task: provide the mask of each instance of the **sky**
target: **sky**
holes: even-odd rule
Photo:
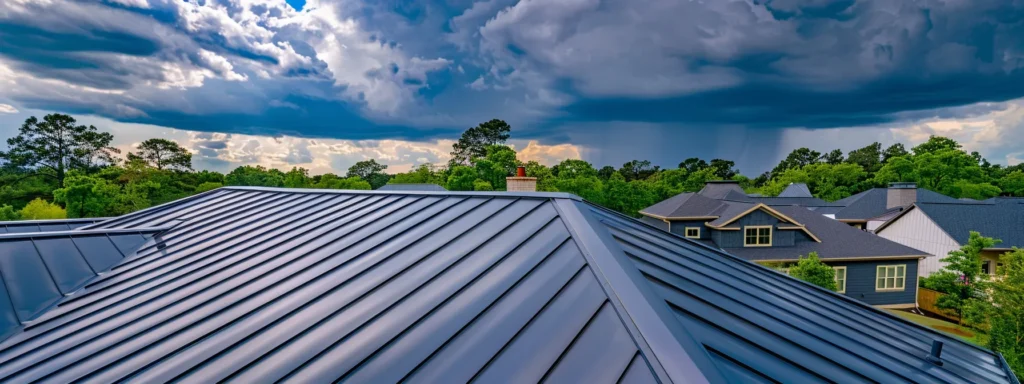
[[[520,159],[552,164],[567,158],[581,158],[603,167],[641,158],[669,168],[688,157],[731,159],[750,177],[770,169],[793,148],[804,146],[824,152],[837,148],[849,151],[875,142],[918,144],[933,134],[951,137],[996,163],[1013,165],[1024,161],[1024,0],[741,0],[415,0],[7,0],[0,2],[0,137],[12,137],[26,117],[61,112],[115,134],[115,145],[125,150],[152,136],[173,139],[192,151],[195,168],[226,171],[243,164],[342,173],[356,161],[374,158],[400,173],[419,164],[446,162],[453,142],[464,129],[497,117],[509,122]]]

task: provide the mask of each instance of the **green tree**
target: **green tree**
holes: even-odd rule
[[[12,221],[21,219],[21,214],[10,205],[3,204],[5,205],[0,206],[0,221]]]
[[[1024,377],[1024,249],[1016,248],[1006,253],[999,258],[1003,266],[996,272],[1002,276],[991,284],[991,314],[988,318],[989,322],[989,335],[988,344],[991,349],[1002,354],[1010,367],[1018,377]]]
[[[836,149],[828,153],[823,156],[822,161],[828,164],[834,165],[842,163],[845,161],[842,150],[840,149]]]
[[[537,191],[558,191],[554,184],[556,178],[553,173],[551,168],[548,167],[535,161],[530,161],[524,164],[527,176],[537,178]]]
[[[47,114],[42,121],[33,116],[27,119],[20,128],[18,135],[7,140],[9,150],[0,153],[0,158],[16,166],[37,170],[47,170],[51,172],[59,187],[64,185],[65,176],[69,170],[88,167],[95,162],[95,158],[112,159],[112,154],[120,151],[110,146],[113,137],[110,133],[98,132],[95,126],[76,125],[76,120],[70,116],[61,114]],[[43,171],[42,175],[52,175]]]
[[[620,174],[616,173],[608,180],[603,182],[603,205],[608,208],[635,217],[639,217],[639,211],[659,201],[649,180],[638,180],[628,181]]]
[[[919,155],[927,153],[933,153],[945,150],[961,150],[961,145],[957,142],[955,140],[944,137],[932,135],[930,136],[928,141],[912,148],[913,155]]]
[[[838,164],[816,163],[797,168],[792,168],[784,171],[774,179],[761,188],[762,193],[771,196],[776,196],[792,183],[806,183],[814,196],[827,200],[832,201],[847,197],[857,192],[857,186],[866,178],[867,174],[860,165],[847,163]]]
[[[739,174],[739,171],[735,169],[735,163],[732,161],[721,159],[712,159],[709,164],[709,167],[714,170],[715,175],[720,179],[725,180],[729,180]]]
[[[22,220],[39,220],[62,219],[68,218],[65,210],[58,205],[46,201],[38,198],[28,203],[19,213]]]
[[[486,150],[488,146],[505,143],[509,139],[511,128],[507,123],[502,120],[496,119],[482,123],[465,131],[457,142],[453,146],[452,159],[450,163],[450,169],[457,165],[470,165],[473,159],[486,156]]]
[[[224,184],[232,186],[251,186],[282,187],[284,184],[284,173],[276,169],[268,169],[262,166],[252,166],[245,165],[236,168],[226,175]]]
[[[372,189],[376,189],[386,184],[391,178],[384,172],[387,168],[387,165],[377,163],[374,159],[369,159],[371,160],[360,161],[351,166],[348,170],[346,177],[358,177],[368,182]]]
[[[909,154],[903,145],[904,144],[896,143],[886,148],[882,153],[882,164],[888,163],[890,159],[897,157],[901,157],[906,156]]]
[[[999,188],[1005,193],[1013,196],[1024,197],[1024,171],[1016,170],[1004,175],[998,182]]]
[[[320,176],[312,186],[313,188],[324,189],[366,190],[369,190],[373,188],[368,182],[357,176],[353,176],[345,178],[341,178],[336,175],[328,173]]]
[[[69,174],[65,182],[65,187],[54,191],[54,201],[62,204],[67,208],[69,216],[77,218],[108,216],[119,192],[119,187],[115,184],[111,183],[104,179],[74,172]]]
[[[486,150],[486,156],[474,159],[473,163],[479,178],[489,183],[494,190],[506,190],[506,177],[514,175],[516,169],[520,164],[516,157],[516,152],[510,147],[503,145],[491,145]]]
[[[789,268],[789,275],[793,277],[832,291],[836,291],[835,269],[821,262],[816,252],[810,252],[806,258],[801,256],[795,266]]]
[[[493,191],[494,189],[490,182],[480,179],[476,179],[473,183],[473,191]]]
[[[553,173],[560,179],[571,179],[583,177],[597,177],[597,171],[590,163],[583,160],[573,159],[566,159],[553,167]]]
[[[982,265],[981,254],[982,250],[992,247],[1001,242],[999,240],[983,236],[977,232],[971,230],[968,242],[959,249],[951,251],[947,256],[939,261],[947,263],[943,269],[957,276],[957,282],[946,295],[941,296],[936,304],[939,308],[954,311],[964,323],[964,310],[972,305],[971,300],[978,300],[983,296],[986,286],[986,279],[987,275],[983,274],[981,269]]]
[[[451,173],[447,181],[446,189],[453,191],[470,191],[474,190],[474,182],[478,179],[477,170],[471,167],[463,166],[456,166],[451,171]]]
[[[389,184],[416,184],[427,183],[431,184],[444,185],[445,181],[442,174],[434,170],[432,164],[423,164],[414,168],[408,172],[395,174],[389,181]]]
[[[849,163],[860,165],[867,173],[875,173],[881,168],[883,155],[880,143],[875,142],[867,146],[848,152],[847,161]]]
[[[605,165],[597,171],[597,176],[603,181],[605,181],[612,177],[612,175],[618,172],[614,167]]]
[[[776,177],[784,171],[788,169],[799,168],[811,164],[820,162],[822,156],[820,152],[814,151],[808,148],[804,147],[794,150],[771,171],[772,178]]]
[[[678,168],[683,169],[690,173],[696,172],[703,169],[708,168],[709,165],[704,160],[694,157],[692,158],[686,158],[683,162],[679,163]]]
[[[618,171],[619,174],[624,177],[625,181],[642,180],[646,179],[659,171],[660,167],[652,165],[650,161],[646,160],[633,160],[624,164]]]
[[[223,187],[223,184],[215,182],[203,182],[197,186],[193,192],[197,194]]]
[[[152,166],[159,170],[169,169],[183,171],[192,169],[191,159],[193,155],[186,149],[180,146],[177,142],[170,140],[158,138],[152,138],[144,141],[137,146],[137,153],[129,153],[128,158],[139,158],[145,161]]]
[[[289,172],[285,173],[283,184],[288,188],[308,188],[312,185],[312,180],[309,176],[307,169],[299,167],[294,167]]]

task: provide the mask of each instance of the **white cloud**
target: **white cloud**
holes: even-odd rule
[[[914,145],[927,141],[931,135],[945,136],[958,141],[968,151],[977,151],[992,162],[1012,165],[1018,163],[1024,155],[1024,99],[1019,99],[1004,104],[1005,109],[997,109],[975,116],[963,118],[927,118],[904,124],[895,125],[890,130],[896,139]]]
[[[0,103],[0,113],[12,114],[17,113],[18,113],[18,111],[14,106],[7,104]]]

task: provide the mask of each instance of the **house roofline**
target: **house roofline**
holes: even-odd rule
[[[716,219],[720,216],[663,216],[640,211],[639,213],[642,215],[658,219],[665,221],[674,221],[697,220],[701,220]]]
[[[822,262],[835,261],[862,261],[885,260],[898,260],[921,259],[928,257],[930,255],[900,255],[896,256],[870,256],[858,257],[860,256],[834,258],[818,257]],[[756,263],[767,262],[794,262],[799,261],[799,258],[795,258],[791,259],[776,259],[754,260],[749,260]]]

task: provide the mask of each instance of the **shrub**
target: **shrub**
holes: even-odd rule
[[[20,212],[21,219],[29,220],[60,219],[66,219],[67,217],[66,211],[58,205],[46,201],[38,198],[28,203]]]
[[[801,257],[795,266],[789,269],[790,276],[794,277],[829,290],[836,291],[835,270],[831,267],[821,262],[816,252],[810,252],[806,258]]]

